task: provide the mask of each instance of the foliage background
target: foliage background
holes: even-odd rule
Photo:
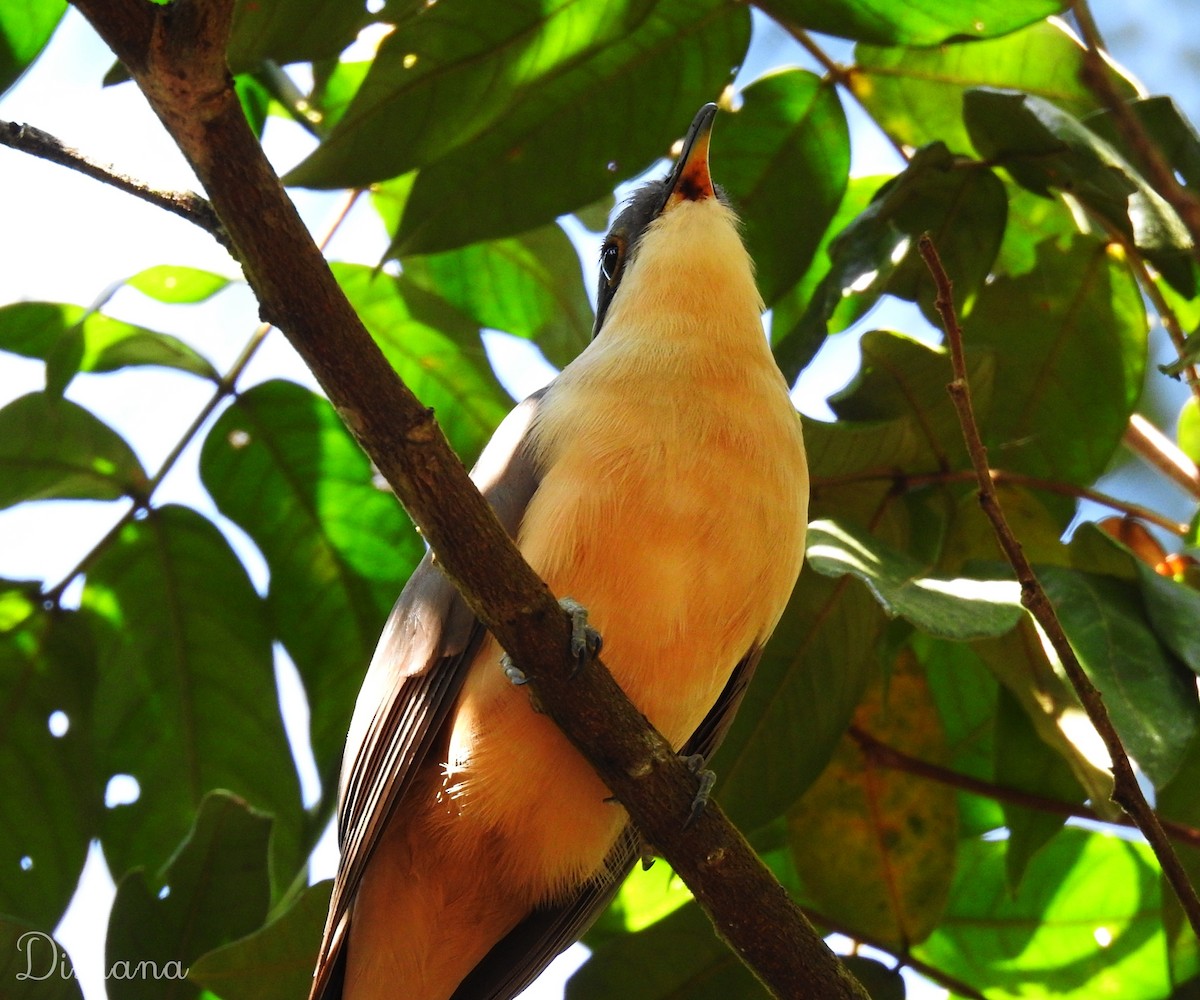
[[[1002,586],[930,599],[927,576],[995,581],[1004,575],[970,498],[941,354],[882,328],[937,342],[919,308],[929,291],[909,258],[890,270],[904,237],[933,228],[958,282],[978,398],[997,467],[1076,491],[1108,471],[1112,490],[1187,522],[1196,504],[1136,466],[1121,473],[1120,433],[1135,404],[1170,431],[1182,400],[1146,356],[1148,321],[1128,262],[1144,256],[1185,290],[1158,283],[1189,329],[1195,305],[1169,218],[1123,254],[1106,247],[1095,218],[1120,221],[1124,198],[1078,159],[1056,165],[1092,213],[1088,234],[1060,199],[1039,199],[1007,178],[928,147],[844,245],[831,279],[824,249],[903,163],[861,127],[856,102],[799,71],[764,73],[798,53],[757,14],[758,36],[742,76],[741,110],[719,121],[713,168],[744,210],[782,364],[794,375],[826,334],[847,328],[884,291],[885,306],[828,346],[862,372],[808,431],[817,486],[812,563],[718,768],[723,802],[823,923],[982,994],[1163,996],[1195,975],[1195,955],[1144,848],[1104,830],[1062,829],[1062,817],[900,775],[839,736],[852,715],[860,732],[983,783],[1078,806],[1104,788],[1069,727],[1074,708]],[[324,830],[345,715],[380,622],[420,546],[329,409],[303,387],[312,385],[273,334],[154,496],[152,513],[129,519],[69,581],[73,568],[148,484],[213,392],[213,371],[229,371],[255,320],[248,292],[178,265],[234,276],[228,261],[179,222],[161,239],[138,237],[153,210],[89,185],[87,200],[115,199],[122,221],[104,227],[45,198],[7,250],[39,261],[39,277],[0,296],[79,305],[11,305],[1,313],[0,499],[6,503],[0,662],[5,704],[0,902],[6,936],[57,924],[95,837],[119,886],[110,918],[89,917],[93,942],[107,919],[107,956],[181,958],[194,972],[177,995],[263,996],[263,968],[287,968],[278,996],[304,980],[322,907],[320,888],[303,892],[305,857]],[[611,183],[647,167],[742,59],[751,16],[740,6],[568,4],[487,70],[516,85],[499,87],[469,59],[450,87],[409,72],[404,56],[464,44],[415,17],[396,37],[390,89],[405,113],[326,163],[323,184],[355,184],[421,166],[358,205],[330,251],[344,286],[396,365],[469,459],[509,403],[479,339],[483,326],[530,338],[557,365],[584,343],[591,318],[573,249],[552,216],[586,206],[570,234],[601,228]],[[1004,494],[1088,665],[1170,818],[1195,824],[1195,593],[1165,580],[1087,527],[1061,544],[1075,501],[1027,484]],[[952,30],[900,18],[876,48],[820,43],[861,70],[852,89],[899,141],[995,157],[1027,122],[1021,107],[984,106],[963,122],[960,89],[928,78],[1018,87],[1083,116],[1098,103],[1072,77],[1072,46],[1058,29],[1038,24],[992,42],[895,52],[896,31],[933,31],[904,41],[935,42]],[[632,885],[590,939],[598,955],[571,984],[571,995],[744,995],[744,974],[707,934],[662,865]],[[286,21],[243,22],[233,64],[332,56],[355,29],[315,4],[309,34]],[[158,127],[105,112],[94,133],[62,137],[137,174]],[[362,74],[318,68],[319,106],[336,119]],[[402,278],[370,275],[382,248],[377,217],[396,233]],[[298,132],[273,118],[267,128],[284,170],[303,158]],[[287,95],[263,69],[242,81],[251,112]],[[815,4],[763,5],[782,20],[822,27]],[[903,988],[881,965],[858,964],[878,997]],[[276,709],[275,686],[311,696],[312,715]],[[345,197],[300,197],[320,230]],[[142,244],[137,268],[104,264],[130,235]],[[163,983],[109,983],[110,996],[163,995]],[[839,382],[837,356],[812,367],[825,395]],[[1035,21],[1054,3],[994,3]],[[1190,181],[1192,139],[1177,129],[1180,174]],[[3,110],[54,131],[35,103]],[[212,789],[228,789],[274,819],[271,825]],[[136,444],[133,450],[77,406],[97,412]],[[566,107],[550,128],[536,128],[550,100]],[[72,286],[80,246],[90,285]],[[653,27],[630,44],[624,18]],[[39,995],[78,996],[71,982]],[[481,236],[493,242],[430,255]],[[13,183],[12,211],[29,211]],[[515,133],[534,137],[510,156]],[[807,385],[805,410],[822,411]]]

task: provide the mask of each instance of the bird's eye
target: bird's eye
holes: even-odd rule
[[[620,243],[616,241],[610,241],[605,244],[601,252],[600,268],[603,276],[609,285],[614,284],[620,269],[622,254],[622,249]]]

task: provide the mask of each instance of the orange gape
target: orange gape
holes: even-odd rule
[[[798,419],[763,333],[752,264],[741,242],[735,216],[713,187],[706,159],[714,106],[699,113],[671,176],[642,188],[614,224],[602,253],[596,340],[548,386],[509,414],[472,473],[531,564],[557,594],[580,600],[604,638],[604,661],[627,693],[673,746],[689,753],[712,754],[731,719],[760,651],[783,611],[802,563],[809,481]],[[427,557],[397,603],[364,683],[347,743],[339,815],[343,855],[313,988],[314,1000],[507,998],[515,995],[594,920],[633,861],[635,849],[626,814],[576,751],[503,675],[498,649]]]

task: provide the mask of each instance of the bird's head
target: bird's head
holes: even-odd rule
[[[756,311],[762,308],[753,284],[753,266],[740,240],[737,219],[720,189],[711,180],[708,160],[709,144],[717,106],[711,102],[699,110],[684,139],[681,152],[669,175],[639,187],[617,217],[602,245],[594,336],[599,335],[624,299],[652,273],[659,294],[669,289],[705,298],[714,289],[744,296],[748,288]]]

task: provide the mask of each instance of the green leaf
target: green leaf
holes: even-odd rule
[[[326,400],[293,383],[273,381],[249,389],[224,411],[207,436],[200,458],[201,478],[222,513],[246,531],[265,556],[270,572],[267,606],[275,635],[283,642],[301,674],[309,700],[311,740],[322,778],[332,790],[354,698],[389,609],[424,549],[392,492],[374,479],[371,464]]]
[[[786,24],[799,23],[809,30],[881,45],[929,46],[975,38],[987,38],[1006,34],[1065,9],[1070,4],[1063,0],[981,0],[965,5],[958,0],[924,0],[920,3],[895,3],[888,0],[769,0],[761,6],[772,17]]]
[[[597,948],[589,959],[567,982],[566,1000],[608,1000],[613,997],[686,997],[690,1000],[727,1000],[732,997],[748,1000],[768,995],[747,968],[713,932],[711,922],[695,903],[690,903],[639,933],[622,935]]]
[[[1031,1000],[1130,995],[1130,984],[1136,984],[1136,996],[1164,996],[1169,988],[1164,961],[1157,871],[1149,847],[1109,835],[1067,828],[1031,861],[1026,878],[1015,895],[1008,889],[1003,842],[972,841],[961,845],[955,883],[945,920],[928,941],[914,949],[916,956],[993,998],[1014,997]]]
[[[174,304],[185,303],[190,304],[205,301],[231,285],[231,280],[219,274],[187,266],[163,264],[150,267],[127,279],[126,284],[151,298],[161,302]]]
[[[11,1000],[84,1000],[83,994],[66,951],[49,933],[18,920],[0,915],[0,982],[5,983],[5,996]]]
[[[196,987],[186,981],[191,961],[258,928],[265,918],[270,892],[267,858],[271,819],[248,809],[244,802],[224,791],[206,794],[189,835],[167,865],[151,878],[141,870],[128,873],[118,883],[105,945],[106,984],[111,1000],[171,1000],[196,997]]]
[[[327,880],[305,889],[294,903],[260,930],[201,956],[190,967],[187,978],[226,1000],[291,1000],[304,996],[311,985],[317,950],[328,909],[333,880]]]
[[[32,2],[6,3],[0,6],[0,93],[8,89],[37,57],[49,41],[66,10],[66,0],[32,0]]]
[[[537,342],[550,362],[561,368],[571,361],[590,341],[594,316],[583,285],[578,254],[562,229],[554,223],[515,237],[478,243],[440,254],[405,258],[403,275],[415,284],[438,295],[470,317],[479,326],[494,329]]]
[[[0,349],[49,362],[51,383],[64,387],[77,372],[108,372],[130,366],[151,365],[175,368],[216,381],[218,374],[209,362],[177,338],[120,321],[94,311],[71,305],[40,302],[20,302],[0,308]]]
[[[689,889],[665,861],[658,859],[649,870],[639,865],[627,876],[615,898],[598,921],[587,933],[584,942],[593,950],[614,939],[629,933],[635,933],[673,913],[693,898]]]
[[[1168,785],[1160,790],[1156,798],[1156,810],[1160,817],[1194,828],[1200,825],[1200,798],[1195,794],[1200,780],[1200,739],[1193,742],[1178,772]],[[1168,956],[1173,982],[1182,982],[1195,976],[1200,969],[1200,945],[1178,900],[1163,876],[1164,895],[1164,922],[1168,944]],[[1200,852],[1193,849],[1178,850],[1178,858],[1193,886],[1200,882]],[[1180,992],[1180,996],[1194,996]]]
[[[1177,424],[1177,441],[1181,450],[1194,462],[1200,467],[1200,405],[1195,396],[1189,396],[1181,407]]]
[[[0,409],[0,509],[28,501],[54,499],[114,500],[125,496],[137,497],[144,493],[148,477],[126,440],[88,411],[71,401],[40,391],[22,396]]]
[[[995,384],[1004,388],[994,394],[989,414],[981,427],[993,466],[1050,479],[1087,484],[1101,474],[1118,445],[1142,387],[1148,328],[1139,288],[1124,263],[1103,244],[1079,236],[1065,251],[1044,243],[1039,249],[1037,268],[1025,276],[998,278],[983,288],[972,313],[962,323],[967,346],[991,349],[995,362]]]
[[[104,821],[103,844],[108,865],[117,877],[137,866],[159,868],[188,830],[204,796],[212,789],[225,788],[275,819],[272,847],[274,877],[287,884],[299,867],[301,808],[298,782],[280,715],[266,615],[239,560],[214,526],[190,509],[168,505],[128,524],[94,562],[87,576],[81,602],[105,625],[98,632],[100,679],[96,702],[96,732],[103,775],[130,775],[141,790],[135,802],[110,807]]]
[[[439,299],[402,278],[395,278],[362,265],[334,264],[333,271],[350,302],[400,377],[425,405],[435,409],[440,426],[459,455],[468,464],[473,461],[512,404],[491,369],[476,326]]]
[[[1140,560],[1130,559],[1137,571],[1147,616],[1159,641],[1196,674],[1200,674],[1200,631],[1196,626],[1200,619],[1200,592],[1188,585],[1163,576]]]
[[[851,973],[866,989],[872,1000],[906,1000],[906,983],[899,970],[900,966],[891,969],[877,960],[857,955],[842,956],[842,961]]]
[[[848,128],[835,88],[808,71],[784,70],[761,77],[744,90],[742,106],[720,130],[712,148],[712,174],[728,191],[744,225],[745,241],[756,264],[757,285],[768,306],[804,275],[847,187],[850,153]]]
[[[1037,266],[1038,247],[1043,243],[1054,243],[1067,249],[1080,231],[1069,205],[1063,199],[1042,197],[1007,181],[1005,185],[1008,202],[1008,213],[1003,239],[994,266],[995,272],[1013,277],[1029,273]]]
[[[1128,751],[1157,788],[1165,785],[1177,769],[1200,722],[1200,711],[1193,677],[1190,683],[1177,662],[1162,647],[1147,623],[1136,585],[1108,576],[1052,566],[1037,569],[1041,582],[1084,669],[1100,691],[1119,736]]]
[[[848,573],[865,582],[889,616],[901,615],[929,634],[952,639],[971,639],[1004,634],[1013,628],[1022,615],[1019,588],[1014,580],[943,579],[927,574],[924,567],[904,553],[891,548],[863,531],[831,521],[818,521],[809,525],[807,556],[809,566],[824,575],[836,578]]]
[[[1174,210],[1113,147],[1071,115],[1047,101],[1028,94],[981,89],[964,94],[964,119],[974,144],[984,157],[1001,162],[1015,180],[1035,193],[1049,196],[1052,190],[1066,191],[1134,243],[1183,295],[1190,297],[1196,289],[1191,263],[1192,238]]]
[[[1062,23],[1045,21],[997,39],[929,48],[856,46],[856,66],[849,80],[853,91],[879,125],[897,141],[915,148],[940,140],[956,153],[970,153],[972,146],[961,116],[962,94],[974,87],[1010,88],[1047,99],[1077,117],[1097,109],[1099,102],[1081,80],[1085,50]],[[1113,71],[1111,78],[1121,96],[1132,98],[1137,95],[1128,80]],[[974,5],[958,9],[973,12]]]
[[[370,20],[362,5],[335,0],[243,0],[236,4],[226,56],[230,68],[236,73],[254,69],[265,59],[279,63],[306,62],[335,55],[349,44]]]
[[[681,136],[699,107],[719,94],[743,58],[749,38],[749,10],[717,0],[636,0],[634,13],[612,0],[558,0],[577,28],[587,29],[585,10],[595,8],[613,28],[614,40],[590,58],[571,61],[556,78],[518,92],[499,119],[458,135],[474,137],[420,170],[390,251],[401,255],[442,250],[530,229],[592,202],[612,189],[614,182],[640,173],[668,150],[673,137]],[[476,105],[439,75],[439,90],[457,105]],[[572,46],[557,38],[550,44],[540,31],[531,41],[545,46],[542,51],[571,51]],[[374,147],[393,149],[401,146],[390,131],[370,139]],[[475,61],[490,74],[484,85],[507,97],[505,88],[496,88],[487,61]],[[421,121],[452,120],[458,116],[431,111]],[[476,18],[468,31],[474,35],[480,23]],[[410,103],[398,105],[408,119]],[[500,8],[489,6],[489,21]]]
[[[30,603],[29,612],[14,628],[0,630],[0,705],[4,705],[4,722],[0,729],[0,912],[29,921],[34,926],[51,928],[59,921],[74,892],[92,838],[98,833],[103,791],[96,772],[91,716],[96,664],[91,639],[78,614],[64,611],[43,612],[34,589],[5,583],[4,596],[10,606],[24,599]]]
[[[1150,97],[1126,101],[1126,107],[1132,112],[1153,143],[1157,150],[1188,187],[1195,188],[1200,187],[1200,135],[1169,95],[1154,95]],[[1116,126],[1113,111],[1102,109],[1082,119],[1085,125],[1112,146],[1118,149],[1129,163],[1137,163],[1137,157],[1128,146],[1121,132]]]

